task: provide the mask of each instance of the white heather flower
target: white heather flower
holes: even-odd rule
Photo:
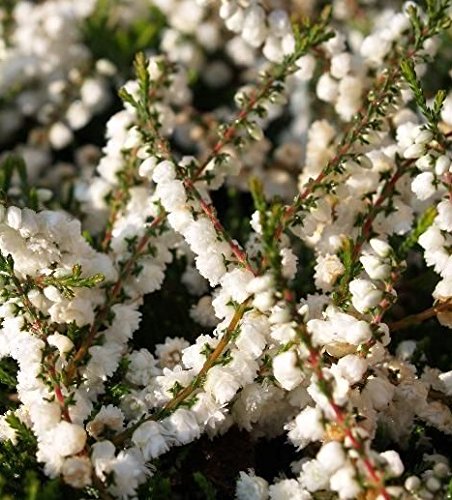
[[[62,149],[69,145],[73,139],[73,135],[71,130],[66,125],[61,122],[57,122],[50,128],[49,133],[49,140],[53,148],[58,149],[56,150]]]
[[[363,40],[360,50],[361,55],[365,58],[367,63],[372,66],[376,66],[380,65],[383,61],[386,55],[390,50],[391,46],[391,42],[382,38],[379,33],[372,33]]]
[[[370,281],[362,279],[355,279],[350,282],[349,289],[352,295],[352,304],[358,311],[364,313],[371,309],[376,307],[380,302],[382,298],[382,292],[376,288],[376,286]]]
[[[232,271],[227,273],[221,278],[220,283],[224,289],[231,297],[235,302],[241,303],[245,301],[249,294],[247,292],[247,286],[254,276],[251,272],[245,269],[235,269]]]
[[[351,66],[351,56],[348,52],[343,52],[333,56],[331,60],[331,67],[330,71],[332,76],[338,79],[345,77],[350,70]]]
[[[362,378],[367,369],[368,364],[366,360],[356,355],[350,354],[339,359],[337,365],[340,371],[341,375],[345,378],[352,384],[359,382]]]
[[[184,187],[182,181],[175,179],[177,180],[164,181],[158,182],[156,190],[156,194],[159,198],[162,205],[167,211],[171,212],[180,208],[186,204],[187,198],[186,192]],[[154,173],[155,176],[155,170]]]
[[[64,461],[61,473],[62,473],[64,481],[71,486],[75,488],[80,489],[90,485],[91,483],[91,479],[92,469],[91,462],[88,457],[70,457]]]
[[[156,165],[152,174],[152,180],[158,184],[162,182],[168,182],[176,180],[176,169],[173,163],[167,160],[164,160]]]
[[[421,234],[418,241],[421,246],[426,250],[432,251],[439,250],[445,245],[445,238],[441,233],[438,227],[434,224],[429,227],[425,232]]]
[[[336,112],[340,115],[342,119],[349,121],[358,110],[361,102],[361,96],[363,87],[362,80],[358,77],[347,75],[340,80],[338,87],[338,95],[335,107]]]
[[[102,480],[105,480],[106,475],[111,471],[111,467],[115,456],[115,447],[112,442],[107,440],[105,441],[100,441],[93,444],[91,448],[91,460],[93,464],[96,475]]]
[[[371,279],[376,280],[382,280],[386,279],[389,275],[391,270],[391,266],[384,261],[382,261],[379,257],[372,255],[365,254],[360,257],[360,261],[363,265],[364,269]]]
[[[435,172],[439,177],[447,172],[448,172],[451,166],[451,161],[449,157],[445,155],[441,155],[436,159],[435,166]]]
[[[173,368],[181,362],[183,350],[189,347],[189,343],[185,339],[177,337],[167,337],[164,344],[156,344],[155,349],[155,354],[158,359],[158,363],[161,368],[167,367],[168,368]]]
[[[219,283],[221,278],[226,274],[226,267],[225,267],[223,254],[217,252],[211,248],[208,252],[198,256],[195,260],[197,269],[204,278],[208,280],[211,286],[215,286]]]
[[[109,405],[107,406],[102,406],[100,410],[96,415],[94,419],[89,422],[86,427],[88,433],[97,439],[103,434],[106,428],[117,433],[122,431],[124,428],[124,415],[121,410],[113,405]]]
[[[404,466],[401,460],[399,454],[393,450],[389,450],[379,454],[382,458],[386,461],[386,465],[385,469],[387,474],[391,477],[399,477],[403,474],[404,470]]]
[[[167,218],[169,223],[177,232],[182,233],[193,221],[193,217],[190,211],[184,207],[180,207],[174,210],[168,214]]]
[[[284,323],[279,325],[277,324],[275,328],[272,328],[270,335],[272,339],[276,340],[280,344],[284,344],[289,342],[295,339],[297,335],[296,331],[292,323]]]
[[[186,444],[198,438],[201,434],[201,430],[195,415],[190,410],[184,409],[177,409],[171,416],[163,420],[162,424],[165,428],[165,432],[174,439],[181,445]]]
[[[270,61],[276,63],[282,62],[284,58],[284,53],[282,48],[281,39],[275,36],[269,35],[266,40],[262,51],[264,56]]]
[[[78,130],[84,127],[90,120],[91,114],[87,107],[80,100],[76,100],[69,106],[66,112],[65,117],[68,124],[72,130]]]
[[[327,471],[319,461],[314,459],[306,461],[302,466],[302,470],[299,479],[302,484],[308,491],[313,492],[324,489],[328,486],[328,475]]]
[[[390,245],[385,241],[381,239],[377,238],[373,238],[369,240],[370,247],[371,246],[374,251],[379,257],[384,258],[388,256],[391,253],[392,249]]]
[[[269,489],[269,500],[285,500],[289,499],[294,500],[309,500],[312,498],[310,494],[302,488],[301,484],[297,481],[293,479],[283,479],[275,484],[271,485]]]
[[[269,274],[263,274],[265,275],[254,277],[247,285],[246,291],[251,294],[255,294],[259,293],[264,292],[273,288],[273,277]]]
[[[417,144],[426,144],[430,142],[433,138],[433,133],[429,130],[425,129],[421,131],[415,136],[414,141]]]
[[[87,436],[85,430],[81,426],[69,423],[65,421],[62,421],[47,433],[49,434],[45,437],[51,441],[53,449],[60,455],[64,457],[66,456],[73,455],[81,451],[85,445]]]
[[[141,450],[146,461],[156,458],[169,450],[169,445],[167,439],[164,434],[164,429],[161,424],[157,422],[149,421],[142,424],[132,433],[132,442]]]
[[[422,483],[418,476],[409,476],[406,480],[404,484],[405,487],[408,491],[413,492],[419,489]]]
[[[74,346],[73,342],[67,336],[57,333],[48,336],[46,340],[49,345],[56,347],[59,352],[60,356],[64,356],[70,351],[71,351]]]
[[[355,475],[355,470],[351,464],[348,464],[338,470],[330,479],[330,488],[338,493],[340,499],[350,499],[357,498],[358,494],[360,493],[361,489]]]
[[[105,380],[105,379],[113,374],[117,366],[123,350],[123,346],[115,342],[107,343],[103,345],[98,345],[92,346],[89,350],[90,356],[91,356],[86,368],[86,375],[91,376],[98,377]]]
[[[291,322],[291,316],[290,311],[286,305],[286,304],[280,302],[274,306],[272,310],[271,314],[269,318],[269,324],[276,325]]]
[[[104,84],[102,79],[96,78],[87,78],[83,83],[80,89],[80,93],[81,99],[84,105],[89,109],[95,110],[103,108],[105,104],[109,101],[109,94],[105,91],[107,90]]]
[[[287,390],[292,390],[300,384],[304,378],[303,373],[298,365],[298,358],[296,354],[293,350],[290,350],[277,355],[273,359],[273,374],[280,385]]]
[[[427,154],[420,157],[420,158],[416,160],[415,164],[418,169],[422,171],[427,171],[431,170],[434,162],[434,158],[431,155]]]
[[[316,344],[321,345],[327,344],[334,341],[345,342],[356,345],[366,342],[372,337],[372,332],[367,322],[359,320],[352,316],[341,312],[333,308],[329,307],[326,312],[328,320],[320,320],[314,319],[307,322],[308,331],[313,334],[313,340]]]
[[[263,43],[267,34],[266,19],[266,15],[264,9],[256,4],[247,9],[243,23],[243,27],[242,36],[244,40],[252,46],[257,48]]]
[[[345,36],[338,31],[334,31],[334,36],[330,38],[322,44],[322,46],[328,54],[332,56],[336,54],[341,53],[345,50]]]
[[[393,385],[385,379],[378,377],[369,378],[362,392],[362,394],[366,396],[372,404],[376,410],[384,410],[388,405],[392,399],[394,395],[395,389]]]
[[[229,371],[227,366],[225,367],[218,365],[211,368],[208,372],[204,388],[207,393],[211,394],[216,401],[221,404],[229,402],[235,395],[240,386],[240,382],[233,373]]]
[[[323,438],[325,432],[323,427],[321,410],[317,407],[308,406],[298,414],[294,421],[286,425],[285,427],[288,431],[288,437],[296,447],[303,448],[311,442],[319,440]]]
[[[342,444],[336,441],[331,441],[323,445],[317,454],[316,459],[330,475],[335,472],[341,467],[342,467],[346,460],[346,455]]]
[[[316,287],[320,288],[326,292],[331,291],[336,280],[340,276],[345,272],[345,268],[339,258],[334,254],[327,254],[317,256],[317,263],[315,267],[315,271],[314,278]]]
[[[294,278],[296,274],[297,270],[297,265],[298,259],[297,257],[290,248],[283,248],[280,252],[281,257],[282,273],[284,277],[290,280]]]
[[[290,19],[288,13],[284,10],[281,9],[271,10],[267,20],[272,33],[279,37],[283,37],[286,33],[291,31],[291,24]]]
[[[57,303],[54,303],[49,309],[49,313],[52,320],[57,323],[69,323],[73,321],[79,326],[83,326],[92,323],[94,319],[93,303],[87,298],[77,296],[70,300],[64,299]]]
[[[295,50],[295,44],[296,46],[294,34],[290,33],[288,33],[283,36],[281,41],[284,54],[284,55],[288,55],[292,54]]]
[[[275,302],[274,293],[270,290],[263,292],[257,293],[254,297],[253,302],[253,306],[258,310],[265,313],[271,309]]]
[[[236,345],[239,350],[251,356],[256,359],[261,355],[266,344],[266,335],[268,328],[263,322],[258,319],[255,321],[250,320],[248,321],[244,321],[241,326],[238,338],[236,340]]]
[[[199,255],[204,254],[209,246],[213,245],[217,240],[217,235],[212,223],[206,216],[200,216],[187,227],[183,231],[183,235],[193,252]]]
[[[219,322],[215,315],[215,312],[212,305],[212,296],[206,295],[201,297],[197,303],[191,307],[190,312],[190,317],[196,322],[203,326],[210,327],[214,327]]]
[[[252,215],[250,219],[250,225],[254,231],[258,234],[262,234],[262,228],[260,220],[260,212],[256,210]]]
[[[431,197],[435,193],[436,189],[433,183],[435,178],[433,172],[423,172],[414,178],[411,184],[411,188],[417,197],[419,199],[423,201]]]
[[[405,361],[409,361],[412,357],[417,347],[417,342],[413,340],[408,340],[400,342],[397,346],[396,353],[397,357]]]
[[[445,231],[452,232],[452,202],[448,199],[444,199],[438,204],[436,208],[438,213],[435,219],[435,223],[439,229]]]
[[[69,406],[69,414],[73,423],[76,423],[82,425],[91,413],[93,408],[93,403],[88,397],[86,391],[87,390],[79,389],[74,392],[74,404]]]
[[[299,80],[303,81],[307,81],[311,79],[313,75],[316,63],[315,59],[311,54],[307,54],[296,60],[295,64],[301,69],[294,74]]]
[[[240,470],[239,477],[236,484],[236,500],[267,500],[268,496],[268,482],[264,479],[252,473],[248,474]]]
[[[140,164],[138,172],[141,177],[150,179],[155,168],[157,164],[158,159],[154,156],[152,156],[147,158]]]
[[[192,368],[199,372],[206,361],[209,352],[215,348],[218,342],[218,339],[207,335],[200,335],[196,340],[196,344],[188,345],[182,350],[182,355],[181,359],[184,366],[188,368]]]
[[[444,392],[446,395],[451,396],[452,394],[452,370],[447,372],[442,373],[438,376],[442,383],[443,384]]]
[[[214,432],[225,424],[228,425],[228,420],[223,409],[224,406],[215,401],[210,395],[205,392],[201,392],[197,394],[196,400],[191,409],[201,427],[206,429],[208,433],[213,430]]]
[[[255,360],[247,354],[237,349],[232,349],[230,354],[232,358],[228,365],[227,365],[232,374],[233,373],[240,382],[240,385],[243,386],[253,382],[253,381],[256,376],[259,366]]]
[[[111,471],[114,476],[113,484],[109,487],[109,491],[117,498],[126,498],[135,497],[138,486],[146,480],[149,472],[145,465],[143,456],[137,448],[130,448],[120,452],[110,465]]]
[[[7,225],[13,229],[17,229],[16,230],[20,229],[22,222],[22,212],[19,208],[14,206],[10,206],[7,210],[6,215],[6,221]]]
[[[425,150],[425,148],[424,144],[413,144],[408,147],[408,148],[404,150],[403,155],[404,158],[409,159],[416,159],[420,157],[424,154]]]
[[[152,376],[160,372],[156,367],[157,361],[147,349],[142,348],[138,351],[132,351],[127,357],[129,361],[126,377],[127,380],[132,383],[141,386],[145,386],[149,384]]]
[[[317,83],[316,91],[318,98],[324,101],[329,102],[334,102],[337,96],[338,92],[338,85],[337,81],[332,78],[328,73],[324,73],[319,79]]]

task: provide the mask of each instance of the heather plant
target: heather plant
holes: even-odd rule
[[[451,456],[452,328],[452,93],[450,89],[451,6],[448,0],[417,2],[317,2],[246,0],[47,0],[35,3],[21,0],[0,6],[0,274],[0,498],[95,498],[287,500],[298,499],[443,499],[452,496]]]

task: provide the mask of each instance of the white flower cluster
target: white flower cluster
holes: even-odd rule
[[[159,21],[155,45],[135,59],[136,80],[126,80],[110,62],[93,54],[83,37],[99,6],[93,1],[49,0],[35,4],[21,0],[10,12],[9,43],[0,46],[0,96],[8,105],[0,114],[0,132],[13,134],[27,116],[45,130],[43,143],[28,139],[24,149],[52,170],[51,151],[77,145],[73,135],[109,104],[112,72],[126,82],[120,93],[125,105],[108,118],[100,159],[78,161],[70,193],[55,185],[56,199],[47,191],[30,187],[16,159],[7,159],[0,171],[0,363],[12,361],[18,366],[12,406],[0,417],[0,442],[21,446],[19,422],[36,437],[35,459],[49,478],[61,477],[72,488],[95,488],[101,498],[138,498],[141,484],[152,489],[154,461],[175,447],[189,444],[206,433],[212,440],[236,427],[249,433],[251,441],[284,437],[295,447],[291,469],[262,478],[259,470],[237,471],[236,497],[240,500],[311,499],[323,494],[342,499],[445,498],[451,464],[431,445],[415,475],[403,462],[417,426],[452,435],[452,372],[429,366],[420,342],[399,339],[397,333],[431,320],[427,328],[452,327],[452,237],[451,96],[427,102],[415,85],[440,45],[436,38],[444,8],[433,20],[421,11],[415,22],[426,24],[413,35],[413,8],[406,4],[400,13],[388,8],[366,24],[366,34],[342,21],[327,35],[326,15],[295,30],[287,2],[248,0],[141,0],[133,7],[122,0],[116,7],[130,26],[151,6]],[[425,293],[429,308],[420,312],[404,298],[404,272],[421,273],[431,266],[440,280]],[[225,192],[245,199],[249,178],[256,211],[241,207],[250,221],[233,224],[216,202]],[[187,319],[203,328],[198,336],[180,330],[172,310],[180,304],[167,284],[175,280],[183,302],[188,303]],[[234,109],[216,92],[237,84]],[[337,0],[333,8],[336,21],[350,7]],[[218,101],[211,105],[200,101],[212,92]],[[385,434],[385,452],[373,445]],[[77,158],[87,156],[87,149],[74,153]]]

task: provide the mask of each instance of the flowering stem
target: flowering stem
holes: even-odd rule
[[[180,404],[190,396],[196,389],[200,387],[208,371],[222,354],[228,345],[251,300],[249,299],[238,306],[229,324],[219,342],[215,348],[206,360],[201,369],[191,384],[176,395],[174,398],[164,405],[163,409],[157,414],[155,419],[157,420],[178,408]]]
[[[419,313],[413,314],[406,317],[402,319],[388,324],[389,327],[392,332],[402,330],[407,328],[411,326],[419,324],[433,317],[436,317],[438,313],[443,312],[452,312],[452,299],[449,299],[444,302],[435,305]]]
[[[127,159],[127,163],[125,169],[118,174],[119,184],[111,195],[110,210],[105,230],[104,236],[101,243],[101,248],[103,252],[108,252],[110,248],[113,227],[121,212],[125,207],[129,199],[129,191],[135,178],[136,162],[136,151],[132,151]]]
[[[216,232],[222,240],[226,241],[229,245],[233,254],[241,265],[255,275],[257,274],[250,263],[245,251],[240,247],[236,241],[232,239],[217,217],[215,208],[210,204],[205,201],[190,179],[185,179],[184,184],[187,189],[198,201],[202,210],[212,223]]]
[[[146,233],[140,239],[130,257],[123,268],[117,280],[114,284],[111,290],[107,295],[107,300],[97,313],[94,321],[87,335],[66,368],[65,382],[69,386],[74,377],[78,365],[83,359],[94,340],[96,335],[104,322],[108,317],[111,307],[116,303],[124,282],[131,274],[134,268],[137,259],[145,250],[155,229],[161,224],[164,216],[158,216],[152,222],[147,229]]]
[[[383,205],[385,201],[390,200],[395,191],[396,182],[406,173],[406,168],[412,163],[412,159],[410,161],[399,163],[396,170],[389,180],[388,179],[384,185],[381,193],[374,203],[370,204],[358,235],[348,250],[350,257],[345,274],[342,277],[338,282],[339,288],[335,295],[335,303],[342,304],[348,295],[348,286],[350,282],[355,276],[357,272],[357,265],[363,244],[367,241],[371,235],[374,221],[378,214],[384,209]]]
[[[285,81],[287,77],[299,70],[296,61],[311,50],[315,50],[321,43],[328,39],[332,35],[327,30],[327,26],[329,19],[329,15],[325,12],[318,23],[313,25],[307,25],[304,33],[298,41],[298,45],[293,53],[285,57],[281,63],[274,64],[272,68],[266,72],[258,88],[246,99],[246,103],[234,119],[223,132],[210,153],[194,173],[194,178],[199,177],[208,164],[215,159],[218,154],[223,150],[225,146],[232,143],[241,127],[245,126],[252,112],[266,111],[262,106],[266,100],[270,100],[273,94],[281,93]]]
[[[174,397],[169,401],[155,414],[147,418],[142,419],[137,423],[116,436],[111,441],[117,446],[122,445],[127,438],[143,423],[147,421],[157,421],[166,417],[175,410],[202,385],[209,370],[216,362],[228,345],[236,330],[239,323],[247,309],[252,299],[248,299],[238,306],[229,324],[219,342],[215,348],[207,358],[199,372],[189,386],[183,389]]]
[[[205,169],[211,161],[213,161],[224,148],[226,146],[232,142],[240,128],[247,120],[249,115],[253,112],[259,103],[265,98],[272,86],[276,78],[273,76],[267,76],[263,83],[262,87],[253,93],[245,107],[241,109],[237,115],[223,133],[220,139],[216,142],[211,151],[197,169],[194,174],[195,179],[200,177]]]
[[[33,305],[30,301],[20,281],[14,273],[14,269],[10,267],[10,275],[11,281],[15,287],[22,301],[25,310],[32,319],[31,328],[41,339],[45,341],[49,333],[49,327],[44,319],[40,318],[38,313]],[[53,364],[49,365],[45,364],[55,396],[61,408],[63,418],[70,423],[71,420],[63,393],[60,385],[57,380],[58,380],[57,374]]]
[[[385,500],[390,500],[390,496],[384,486],[383,477],[376,469],[370,458],[367,456],[364,442],[359,438],[359,434],[352,431],[359,428],[352,415],[348,413],[334,401],[333,392],[330,381],[326,379],[323,373],[324,364],[320,350],[313,345],[310,335],[299,314],[296,307],[295,297],[291,290],[287,289],[283,295],[285,300],[288,304],[293,318],[297,325],[296,329],[302,342],[308,350],[307,362],[312,372],[316,377],[320,388],[322,392],[328,400],[335,416],[335,422],[343,432],[349,439],[352,446],[358,453],[366,469],[367,473],[371,480],[372,485]]]

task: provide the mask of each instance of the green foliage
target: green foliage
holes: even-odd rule
[[[436,208],[432,206],[427,209],[418,219],[417,222],[409,234],[405,236],[402,242],[398,247],[397,254],[402,258],[406,258],[409,250],[415,246],[419,238],[432,224],[437,214]]]
[[[77,264],[73,266],[71,274],[63,276],[54,276],[56,275],[47,276],[42,279],[42,284],[48,286],[55,286],[57,289],[65,298],[70,299],[74,297],[75,293],[74,289],[79,288],[93,288],[100,284],[105,278],[103,274],[99,273],[86,277],[82,277],[82,270],[81,265]]]
[[[164,16],[155,6],[150,6],[145,16],[127,26],[123,26],[121,19],[113,16],[116,0],[98,0],[94,14],[87,19],[83,31],[85,42],[89,47],[96,59],[104,58],[111,61],[123,72],[128,72],[130,63],[137,51],[154,47],[165,22]]]
[[[35,458],[36,450],[36,439],[31,431],[13,414],[9,413],[7,416],[7,422],[16,432],[17,443],[14,444],[10,441],[0,441],[0,492],[1,498],[23,498],[30,499],[45,498],[36,496],[40,488],[39,486],[38,473],[39,468]]]
[[[17,383],[17,366],[13,360],[9,358],[4,358],[0,360],[0,406],[4,406],[8,407],[12,405],[12,401],[9,400],[7,391],[15,390]]]
[[[11,369],[5,364],[4,360],[3,359],[0,363],[0,384],[4,385],[10,388],[15,388],[17,384],[17,379],[16,381],[15,375]]]
[[[422,85],[416,75],[413,61],[409,59],[405,58],[401,61],[400,65],[402,73],[410,88],[414,95],[415,103],[426,119],[428,128],[437,136],[439,135],[438,124],[442,107],[447,95],[446,90],[439,90],[436,94],[433,103],[431,107],[428,106]]]
[[[9,154],[0,165],[0,203],[7,205],[9,201],[9,191],[17,177],[21,193],[19,200],[23,205],[35,210],[38,208],[38,201],[36,188],[29,186],[26,165],[22,157],[14,154]]]
[[[202,493],[203,493],[206,500],[215,500],[217,497],[217,493],[216,489],[213,485],[200,471],[193,473],[193,478]]]
[[[250,189],[256,209],[259,213],[262,230],[262,242],[265,266],[271,270],[277,285],[280,289],[284,282],[282,275],[282,265],[279,244],[277,235],[284,209],[282,204],[275,200],[269,207],[264,196],[263,185],[259,179],[253,178],[250,183]]]

